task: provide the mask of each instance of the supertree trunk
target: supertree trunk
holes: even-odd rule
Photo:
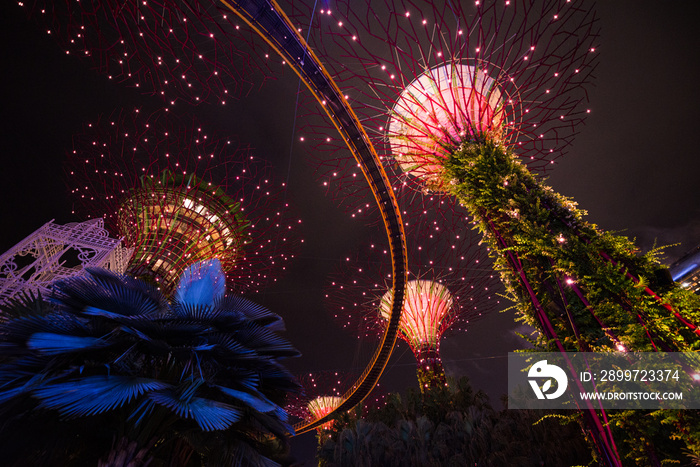
[[[697,297],[666,279],[665,269],[651,255],[637,256],[635,245],[626,238],[601,231],[583,220],[584,213],[576,208],[573,202],[554,192],[519,163],[511,151],[482,135],[452,152],[443,165],[442,185],[472,212],[487,243],[495,254],[497,267],[524,320],[539,330],[542,346],[552,351],[696,351],[700,346],[700,331],[696,325],[700,317]],[[600,454],[609,465],[620,465],[607,415],[602,411],[604,427],[593,406],[583,407],[583,417]],[[690,424],[681,422],[683,413],[666,411],[655,415],[672,422],[678,433],[683,433],[690,446],[698,444]],[[641,443],[650,465],[660,465],[654,444]],[[624,425],[636,420],[623,420]]]
[[[505,284],[518,301],[521,313],[530,324],[542,330],[549,340],[558,336],[564,351],[603,351],[632,349],[638,351],[692,351],[700,348],[700,332],[695,323],[700,321],[696,298],[664,278],[664,268],[651,255],[637,256],[635,245],[626,238],[601,231],[583,220],[584,213],[576,208],[575,204],[536,179],[515,157],[512,152],[484,137],[484,141],[462,144],[444,163],[444,184],[473,214],[485,239],[497,257],[497,266]],[[661,296],[649,287],[660,290]]]
[[[425,392],[427,389],[445,387],[447,383],[445,372],[438,352],[427,349],[417,352],[418,365],[417,374],[417,378],[422,392]]]

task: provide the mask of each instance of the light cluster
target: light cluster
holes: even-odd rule
[[[205,102],[224,104],[230,99],[246,94],[260,86],[268,76],[272,75],[269,48],[233,14],[219,2],[206,1],[180,2],[164,0],[143,0],[128,2],[90,0],[53,2],[44,0],[31,0],[19,2],[30,15],[43,25],[47,33],[54,37],[67,54],[83,57],[94,67],[110,78],[139,88],[142,92],[161,96],[170,107],[180,100],[194,104]]]
[[[104,217],[107,229],[124,238],[125,244],[136,249],[130,267],[132,274],[151,276],[168,289],[186,266],[202,259],[219,258],[233,288],[240,291],[255,291],[281,274],[294,254],[300,240],[294,227],[302,221],[289,218],[288,203],[283,202],[283,184],[275,185],[270,177],[269,167],[252,156],[250,150],[230,140],[218,139],[204,131],[196,120],[183,120],[163,111],[143,117],[137,109],[87,126],[86,131],[74,139],[74,148],[67,161],[69,185],[78,213],[89,217]]]

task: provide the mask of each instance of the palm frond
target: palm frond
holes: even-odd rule
[[[31,335],[38,332],[53,332],[69,334],[76,334],[85,333],[86,329],[85,325],[73,314],[61,312],[53,312],[45,316],[25,316],[20,318],[14,319],[0,325],[0,339],[3,343],[10,342],[19,342],[23,343]]]
[[[34,391],[34,395],[42,401],[41,405],[46,408],[59,410],[62,415],[71,418],[99,414],[120,407],[147,392],[167,389],[169,385],[161,381],[148,378],[111,375],[109,376],[91,376],[72,381],[50,384]]]
[[[199,432],[205,438],[244,438],[252,442],[270,432],[281,438],[290,429],[287,414],[277,403],[284,393],[299,390],[291,374],[282,367],[279,358],[299,355],[288,341],[277,334],[284,326],[281,318],[267,309],[240,297],[225,297],[225,281],[217,261],[188,271],[172,304],[156,289],[137,280],[98,269],[89,269],[85,276],[68,279],[56,284],[49,298],[42,303],[40,297],[16,305],[19,310],[4,314],[0,308],[0,404],[13,410],[31,411],[38,406],[57,420],[87,417],[85,424],[94,427],[93,416],[110,414],[103,420],[116,420],[128,429],[136,429],[150,436],[181,437],[183,432]]]
[[[53,333],[43,332],[32,334],[27,341],[27,347],[48,355],[58,354],[67,352],[71,352],[93,348],[93,349],[105,347],[108,343],[103,338],[89,337],[84,337]]]
[[[176,413],[179,417],[187,419],[194,419],[201,429],[205,431],[220,430],[225,430],[241,418],[241,411],[237,408],[231,405],[205,398],[193,396],[182,398],[182,396],[171,390],[148,393],[148,397],[157,404],[165,407]]]
[[[126,316],[160,314],[167,308],[167,300],[161,293],[148,284],[126,276],[120,276],[108,270],[97,268],[88,268],[86,275],[74,277],[55,283],[50,301],[56,306],[67,311],[81,312],[88,306],[97,308]]]
[[[292,374],[285,367],[275,360],[270,360],[267,365],[261,365],[258,370],[260,377],[263,381],[287,392],[295,393],[299,393],[302,389],[301,385],[296,380]]]
[[[35,316],[44,316],[52,312],[53,310],[49,303],[44,300],[40,292],[35,293],[31,291],[21,291],[7,302],[0,304],[0,320],[6,320],[24,317]]]
[[[235,335],[246,347],[254,348],[262,354],[279,357],[290,357],[299,356],[300,352],[294,348],[288,340],[280,336],[268,328],[259,327],[255,322],[245,323]]]
[[[260,376],[258,372],[251,369],[247,369],[238,366],[234,367],[228,368],[226,372],[221,372],[216,376],[219,376],[218,381],[234,382],[239,387],[250,390],[257,390],[261,382]]]
[[[214,321],[219,317],[220,311],[209,304],[192,303],[182,302],[175,302],[172,306],[171,310],[174,316],[176,316],[178,320],[207,321]]]
[[[176,301],[184,304],[195,305],[206,305],[210,306],[223,297],[226,289],[225,276],[222,269],[220,261],[216,258],[211,260],[198,262],[188,267],[180,277],[176,295]]]
[[[98,316],[102,317],[115,319],[117,318],[121,318],[123,315],[119,313],[115,313],[95,307],[91,306],[86,306],[84,310],[83,309],[83,314],[90,316]]]
[[[280,410],[279,406],[268,399],[263,395],[256,391],[257,394],[253,394],[243,391],[241,391],[222,386],[216,386],[220,391],[229,396],[244,403],[259,412],[276,412]],[[286,413],[284,415],[286,418]]]
[[[245,298],[238,296],[229,296],[219,304],[220,307],[229,310],[234,310],[239,313],[241,313],[249,320],[255,321],[256,323],[273,331],[281,332],[285,330],[284,322],[281,317],[262,306]]]
[[[255,359],[259,357],[258,353],[253,349],[247,347],[242,344],[236,339],[229,334],[225,333],[213,333],[211,334],[207,334],[207,341],[212,344],[216,344],[216,350],[222,354],[221,357],[225,358],[246,359]]]

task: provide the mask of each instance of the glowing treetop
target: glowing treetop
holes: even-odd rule
[[[287,204],[282,201],[283,186],[274,187],[266,166],[253,158],[248,149],[239,147],[230,140],[219,140],[203,131],[196,121],[181,120],[163,111],[142,119],[137,110],[94,125],[89,125],[86,133],[75,138],[75,148],[68,161],[69,183],[79,214],[105,217],[106,227],[136,251],[128,269],[133,275],[149,277],[169,290],[188,265],[207,259],[218,258],[233,287],[241,291],[254,291],[283,271],[297,244],[293,224],[300,223],[287,217]]]
[[[402,0],[361,2],[340,0],[330,8],[318,7],[310,33],[310,43],[324,58],[324,65],[331,72],[370,134],[379,153],[409,176],[403,179],[421,189],[441,190],[439,177],[442,161],[467,141],[485,137],[514,149],[519,159],[533,169],[543,170],[564,153],[572,141],[576,128],[590,111],[583,106],[586,100],[585,86],[589,81],[595,64],[597,27],[594,13],[579,1],[543,0],[444,2],[415,2]],[[300,138],[325,152],[336,152],[319,164],[330,185],[356,178],[356,171],[332,127],[321,119],[314,119],[301,130]],[[295,3],[295,19],[301,26],[310,13]],[[307,110],[307,114],[318,114],[317,110]]]
[[[440,337],[454,322],[458,316],[456,305],[450,291],[444,286],[434,281],[420,279],[409,281],[406,286],[406,292],[400,324],[401,338],[407,342],[413,351],[419,363],[419,380],[422,388],[438,384],[445,384],[444,373],[439,355]],[[390,289],[382,297],[377,311],[382,320],[388,321],[393,300],[393,294]]]
[[[243,257],[246,245],[250,242],[248,231],[250,225],[241,211],[241,205],[232,199],[219,187],[214,187],[192,174],[176,175],[164,170],[158,177],[142,176],[141,185],[127,194],[118,210],[118,229],[128,244],[139,245],[130,271],[138,276],[153,274],[171,285],[181,274],[187,265],[207,259],[218,258],[225,270],[232,270]]]
[[[336,372],[319,372],[306,374],[298,378],[299,382],[303,389],[303,394],[290,396],[286,409],[292,416],[309,421],[320,418],[330,413],[343,402],[342,394],[348,378]],[[317,427],[317,433],[322,437],[332,426],[333,422],[329,421]]]

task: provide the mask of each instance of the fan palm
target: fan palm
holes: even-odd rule
[[[101,269],[89,269],[85,275],[56,283],[48,304],[39,297],[26,297],[3,309],[0,327],[0,415],[4,422],[0,429],[0,439],[17,440],[19,426],[31,430],[33,422],[61,429],[46,433],[55,441],[74,429],[73,438],[31,455],[67,464],[101,456],[101,465],[145,465],[155,460],[182,466],[195,450],[206,460],[222,464],[267,464],[269,460],[256,452],[273,436],[282,439],[292,429],[280,404],[287,393],[299,389],[290,373],[279,362],[283,358],[299,355],[289,342],[277,333],[285,329],[281,318],[262,307],[240,297],[225,297],[225,277],[217,260],[194,265],[184,273],[174,297],[170,301],[149,284]],[[27,450],[18,450],[17,463],[27,462]]]

